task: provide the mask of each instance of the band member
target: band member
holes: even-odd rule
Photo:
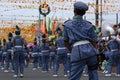
[[[2,55],[2,43],[0,39],[0,67],[1,67]]]
[[[6,48],[5,43],[6,45],[6,39],[3,39],[3,43],[2,52],[2,57],[1,66],[1,70],[4,70],[5,66],[5,65],[6,59],[5,61],[6,57]]]
[[[94,28],[92,24],[89,22],[83,19],[83,14],[84,16],[87,10],[88,10],[88,6],[84,3],[79,1],[74,3],[74,16],[72,20],[70,20],[66,21],[63,25],[64,27],[63,32],[63,36],[65,43],[65,44],[67,47],[71,52],[71,67],[69,80],[79,80],[82,75],[82,73],[85,65],[86,66],[87,64],[88,68],[89,80],[98,80],[97,65],[98,61],[97,63],[97,55],[98,53],[96,49],[95,50],[96,45],[95,45],[97,40],[97,36],[95,32],[94,33]]]
[[[49,62],[49,46],[47,42],[46,44],[46,35],[44,35],[46,34],[42,35],[42,42],[40,46],[41,51],[42,55],[42,72],[48,72]]]
[[[25,63],[25,67],[27,68],[29,64],[29,60],[30,56],[29,51],[30,51],[28,47],[27,48],[27,44],[25,44],[24,47],[24,51]]]
[[[16,35],[13,39],[12,41],[14,49],[13,61],[14,63],[14,70],[15,70],[13,78],[14,76],[15,78],[18,77],[19,69],[20,71],[20,77],[22,78],[24,75],[23,76],[24,72],[24,56],[23,47],[25,43],[25,39],[20,36],[21,31],[20,31],[18,27],[16,31],[15,30],[15,35]]]
[[[12,53],[11,55],[12,51],[12,47],[13,47],[11,40],[12,40],[12,37],[8,36],[8,42],[6,42],[6,52],[7,50],[6,55],[6,67],[4,72],[9,72],[10,62],[12,63],[12,69],[13,67],[12,71],[14,69],[13,66],[12,57]],[[9,34],[10,34],[10,33],[9,32]]]
[[[49,69],[53,68],[55,61],[56,49],[55,44],[54,46],[53,42],[50,42],[50,49],[49,62]]]
[[[33,65],[33,69],[31,70],[36,70],[38,68],[38,64],[39,54],[39,48],[36,41],[34,41],[34,45],[32,49],[32,55],[33,63],[32,61]]]
[[[108,66],[108,73],[104,76],[111,76],[113,64],[114,65],[116,66],[116,76],[120,76],[120,53],[119,48],[120,50],[120,44],[117,40],[110,37],[110,39],[107,44],[107,47],[110,51],[110,55],[111,53],[108,63],[109,61]]]
[[[57,77],[58,75],[59,66],[60,62],[62,62],[64,66],[64,77],[67,77],[67,69],[68,71],[67,66],[67,48],[65,47],[64,40],[63,40],[61,31],[59,31],[58,38],[56,40],[57,52],[55,60],[54,68],[54,72],[53,77]]]

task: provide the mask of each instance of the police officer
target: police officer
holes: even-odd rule
[[[67,69],[68,71],[67,66],[67,48],[65,47],[64,40],[63,40],[61,31],[59,31],[58,38],[56,40],[57,54],[56,55],[54,67],[54,72],[53,77],[57,77],[58,75],[59,66],[60,62],[62,62],[64,66],[64,77],[67,77]]]
[[[22,78],[24,75],[23,76],[24,72],[24,56],[23,47],[25,43],[24,37],[23,39],[20,35],[20,31],[21,32],[18,28],[15,32],[15,35],[17,35],[13,38],[12,43],[13,41],[14,53],[13,58],[14,66],[15,70],[13,78],[14,76],[15,78],[18,77],[19,69],[20,71],[20,77]]]
[[[94,29],[93,25],[89,22],[83,19],[83,14],[84,16],[87,10],[88,10],[88,6],[84,3],[79,1],[74,3],[74,16],[72,20],[66,21],[63,25],[64,27],[63,32],[63,36],[65,43],[65,45],[69,48],[67,49],[71,50],[71,69],[69,80],[80,80],[80,78],[82,74],[85,64],[86,65],[88,66],[89,80],[98,80],[97,65],[97,56],[96,56],[98,53],[96,49],[95,48],[96,41],[97,37],[94,31]],[[94,44],[94,47],[93,45]]]

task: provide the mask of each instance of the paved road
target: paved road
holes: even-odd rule
[[[28,67],[30,68],[25,68],[25,71],[24,78],[15,78],[11,77],[13,76],[13,73],[12,72],[6,73],[4,73],[1,69],[0,72],[0,80],[68,80],[68,79],[64,77],[62,73],[63,71],[62,65],[60,68],[59,73],[59,74],[57,78],[52,77],[52,70],[47,73],[43,73],[42,74],[41,69],[37,69],[36,71],[33,71],[31,66]],[[105,77],[103,73],[99,72],[99,80],[120,80],[120,77],[115,77],[114,75],[110,77]],[[88,80],[88,77],[86,77],[82,76],[81,80]]]

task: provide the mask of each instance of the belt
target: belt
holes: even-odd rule
[[[39,54],[42,54],[40,51]]]
[[[113,52],[114,51],[118,51],[118,49],[112,49],[111,51]]]
[[[13,47],[19,48],[23,47],[21,46],[15,46]]]
[[[50,52],[50,54],[55,54],[55,52]]]
[[[3,52],[4,56],[6,53],[7,52]]]
[[[12,49],[8,49],[8,51],[12,51]]]
[[[67,53],[67,55],[72,55],[69,53]]]
[[[82,45],[90,43],[90,42],[86,40],[84,41],[79,41],[74,43],[73,46],[74,47],[80,45]]]
[[[43,50],[40,52],[49,52],[49,50]]]
[[[23,54],[27,54],[29,53],[25,53]]]
[[[65,47],[61,47],[57,48],[58,50],[65,49],[67,48]]]
[[[37,52],[31,54],[34,54],[32,55],[39,54]]]

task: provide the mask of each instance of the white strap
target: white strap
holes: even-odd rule
[[[39,54],[42,54],[40,51]]]
[[[55,54],[55,52],[50,52],[50,54]]]
[[[21,46],[15,46],[13,47],[19,48],[23,47]]]
[[[3,52],[4,56],[6,53],[7,52]]]
[[[8,49],[7,51],[12,51],[12,49]]]
[[[71,53],[67,53],[68,56],[72,54]]]
[[[119,49],[113,49],[110,51],[117,51]]]
[[[60,47],[58,48],[57,49],[57,50],[66,49],[66,47]]]
[[[74,47],[80,45],[82,45],[90,43],[90,42],[86,40],[84,41],[79,41],[74,43],[73,46]]]
[[[40,52],[49,52],[49,50],[43,50]]]
[[[32,55],[39,54],[37,52],[31,54],[34,54]]]

